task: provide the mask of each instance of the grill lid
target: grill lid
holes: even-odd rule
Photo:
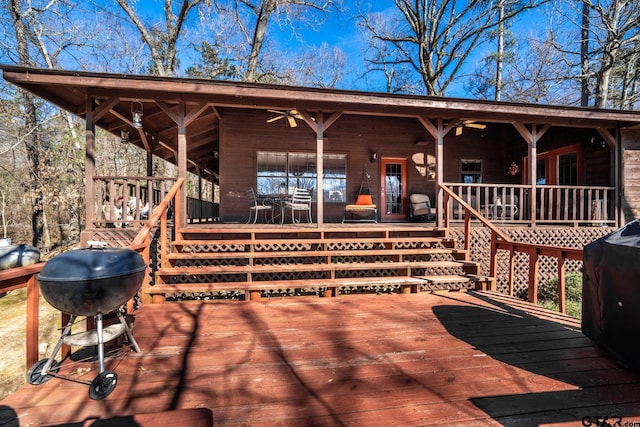
[[[38,280],[43,281],[61,282],[76,281],[97,280],[126,275],[142,271],[147,267],[144,260],[138,253],[130,249],[122,248],[89,248],[69,251],[56,256],[47,261],[37,277]]]

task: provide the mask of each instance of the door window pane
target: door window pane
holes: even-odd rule
[[[385,190],[386,198],[385,202],[386,206],[386,214],[400,214],[403,212],[402,205],[403,207],[402,194],[402,164],[389,163],[386,165],[385,176]]]

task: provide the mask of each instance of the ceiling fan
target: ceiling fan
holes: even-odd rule
[[[471,120],[462,120],[457,123],[455,131],[455,135],[457,136],[461,135],[464,127],[468,127],[478,129],[485,129],[487,125],[478,123],[474,122],[476,121]]]
[[[286,118],[288,123],[291,128],[297,127],[296,119],[302,119],[302,115],[295,109],[283,111],[273,110],[267,110],[272,113],[277,114],[276,116],[266,121],[268,123],[272,123],[276,121],[281,119]]]

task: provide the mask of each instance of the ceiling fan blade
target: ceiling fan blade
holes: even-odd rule
[[[457,126],[455,130],[455,136],[460,136],[462,133],[462,126]]]
[[[479,129],[485,129],[487,125],[475,123],[469,123],[465,125],[467,126],[467,127]]]
[[[283,118],[285,116],[281,115],[279,116],[277,116],[267,120],[266,123],[272,123]]]
[[[287,116],[287,117],[290,127],[294,128],[298,126],[297,125],[295,118],[292,116]]]
[[[266,110],[269,112],[276,114],[282,115],[286,115],[286,112],[285,111],[275,110]]]

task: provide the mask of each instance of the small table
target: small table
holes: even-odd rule
[[[262,195],[258,196],[263,203],[269,202],[272,208],[272,214],[271,223],[275,224],[277,218],[280,218],[280,224],[284,224],[285,216],[285,205],[287,201],[291,200],[292,195],[286,194],[271,194],[267,195]]]
[[[486,217],[491,220],[496,219],[513,220],[518,212],[518,207],[514,204],[501,204],[493,204],[483,205],[482,208],[484,212]]]

